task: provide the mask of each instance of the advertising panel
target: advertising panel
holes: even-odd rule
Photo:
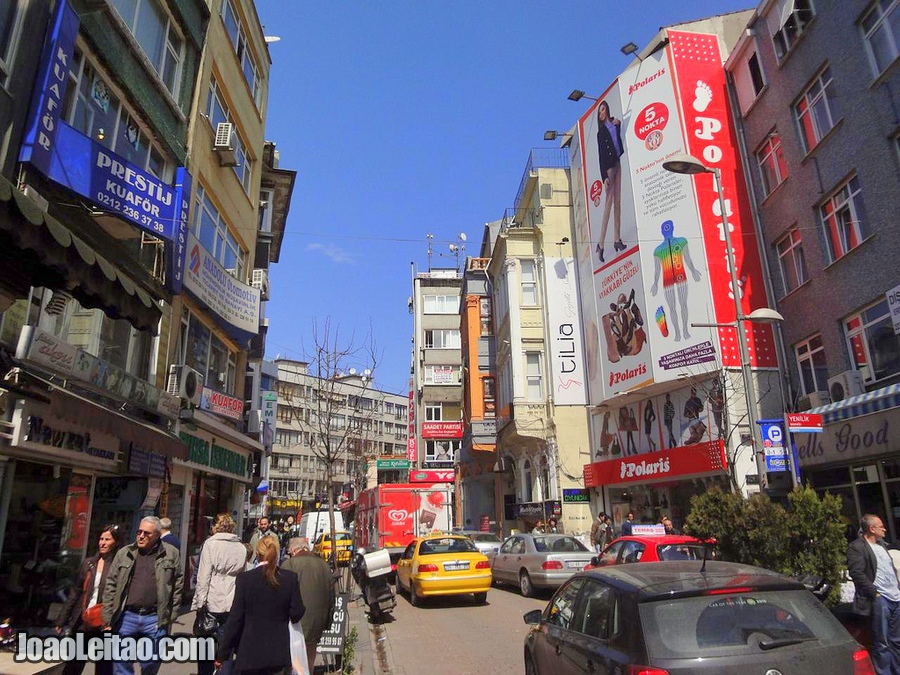
[[[723,440],[719,439],[684,448],[675,448],[652,454],[645,458],[635,457],[627,457],[597,462],[584,466],[584,483],[587,488],[594,487],[663,480],[701,474],[720,473],[726,470],[727,464]]]
[[[187,236],[189,256],[185,270],[184,285],[187,290],[223,320],[223,328],[234,338],[240,340],[248,339],[257,334],[259,329],[260,291],[240,281],[228,273],[225,269],[200,243],[191,233]]]
[[[678,91],[687,152],[710,166],[720,169],[726,210],[737,272],[739,288],[733,290],[725,243],[721,208],[713,176],[699,175],[690,180],[696,195],[711,285],[717,292],[713,294],[714,323],[735,322],[734,292],[738,293],[745,314],[767,305],[762,266],[739,157],[735,131],[730,119],[725,73],[716,35],[668,31],[669,45],[668,52]],[[772,325],[746,323],[751,365],[762,367],[777,367]],[[741,366],[741,356],[733,328],[718,328],[721,347],[721,361],[724,366]]]
[[[234,420],[243,420],[244,401],[207,387],[203,387],[201,396],[200,409]]]
[[[548,328],[550,339],[550,351],[554,405],[584,405],[587,401],[582,339],[579,328],[578,289],[575,273],[575,261],[571,258],[559,258],[547,257],[545,261],[548,308]]]
[[[787,449],[785,443],[785,434],[783,428],[783,422],[780,420],[761,420],[757,422],[761,427],[766,468],[769,472],[789,470],[787,459]]]
[[[461,422],[422,422],[422,439],[428,439],[455,438],[462,438],[463,434],[463,423]]]

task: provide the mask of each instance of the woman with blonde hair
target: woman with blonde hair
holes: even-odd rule
[[[246,569],[246,549],[235,533],[236,526],[231,514],[221,513],[216,516],[212,526],[212,535],[204,542],[200,555],[197,584],[191,607],[195,611],[204,608],[216,618],[219,626],[216,637],[221,642],[223,631],[234,601],[236,578]],[[198,665],[198,675],[211,675],[215,670],[214,661],[200,661]],[[228,675],[231,669],[231,662],[225,661],[219,675]]]
[[[255,551],[259,565],[255,569],[241,574],[237,578],[234,600],[222,638],[218,644],[216,665],[224,663],[236,646],[235,668],[243,675],[274,675],[292,666],[289,624],[301,620],[305,610],[300,597],[298,579],[295,573],[278,567],[279,543],[275,537],[262,537],[257,541]]]

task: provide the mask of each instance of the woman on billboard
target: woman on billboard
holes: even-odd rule
[[[627,248],[621,239],[621,173],[620,158],[624,153],[624,145],[622,141],[620,129],[621,124],[619,120],[611,116],[607,101],[601,101],[598,107],[598,127],[597,138],[600,173],[606,197],[599,240],[596,249],[600,262],[604,262],[604,247],[611,209],[615,208],[614,223],[614,249],[617,253]]]

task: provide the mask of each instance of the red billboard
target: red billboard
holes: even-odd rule
[[[642,483],[662,479],[669,479],[692,475],[724,472],[727,467],[724,440],[717,440],[639,455],[632,455],[585,465],[583,471],[585,488],[630,483]]]
[[[418,470],[414,469],[410,471],[410,483],[451,483],[455,481],[455,471],[451,469],[449,470]]]
[[[422,422],[422,439],[435,439],[462,438],[463,434],[463,421],[452,422],[435,421],[431,422]]]

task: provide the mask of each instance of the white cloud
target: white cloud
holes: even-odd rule
[[[355,265],[355,258],[348,252],[338,246],[331,244],[326,245],[317,243],[311,243],[306,248],[307,251],[319,251],[334,262],[340,264],[346,264]]]

